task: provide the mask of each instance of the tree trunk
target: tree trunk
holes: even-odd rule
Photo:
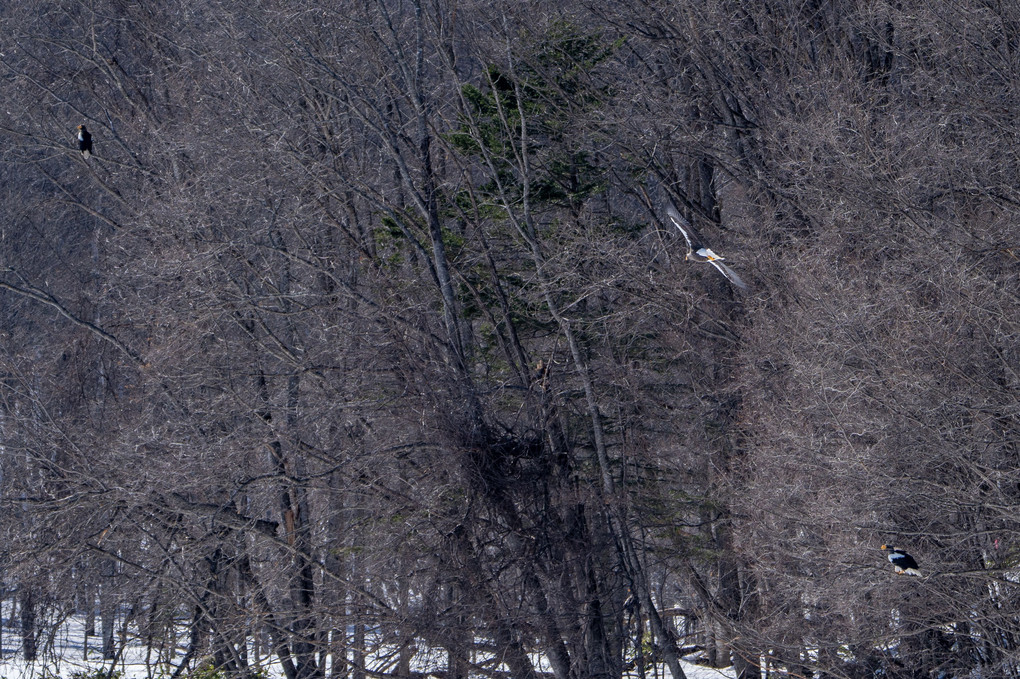
[[[347,647],[348,641],[346,627],[342,628],[339,627],[332,630],[331,635],[330,648],[331,662],[329,679],[346,679],[349,675],[350,666],[347,655]]]
[[[365,669],[367,656],[366,649],[366,641],[365,624],[359,620],[354,625],[353,644],[354,648],[353,661],[354,666],[353,673],[353,679],[366,679],[366,673]]]
[[[35,609],[34,595],[31,589],[25,588],[22,594],[20,604],[20,621],[24,660],[30,662],[35,661],[37,657]]]
[[[115,617],[116,609],[114,597],[109,592],[109,587],[104,589],[100,596],[100,621],[102,644],[102,652],[104,660],[112,660],[116,658],[115,630]]]

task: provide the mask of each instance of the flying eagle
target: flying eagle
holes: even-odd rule
[[[78,147],[81,154],[84,158],[88,158],[92,153],[92,136],[87,130],[84,124],[77,126],[78,133],[77,137],[78,141]]]
[[[881,549],[887,552],[887,558],[893,566],[897,574],[905,574],[915,576],[921,576],[917,563],[913,557],[904,551],[894,546],[886,545],[882,545]]]
[[[667,210],[668,215],[687,243],[688,249],[685,259],[692,261],[710,263],[735,286],[746,291],[748,287],[730,267],[722,263],[723,258],[707,247],[697,242],[695,233],[691,224],[676,211],[673,207],[669,206]]]

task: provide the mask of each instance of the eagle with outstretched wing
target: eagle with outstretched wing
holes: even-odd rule
[[[688,249],[685,260],[707,263],[712,265],[734,285],[742,290],[747,290],[748,287],[734,270],[722,262],[724,258],[718,255],[706,246],[700,243],[689,221],[684,218],[670,205],[667,209],[667,213],[673,223],[683,236],[686,242]]]

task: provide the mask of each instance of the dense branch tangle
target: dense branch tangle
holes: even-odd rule
[[[17,588],[26,654],[47,617],[98,613],[108,661],[121,652],[114,625],[139,635],[178,677],[200,666],[249,677],[271,658],[290,679],[389,676],[493,677],[579,679],[648,675],[654,662],[682,675],[681,654],[752,675],[763,665],[793,675],[1016,674],[1016,353],[1015,156],[1016,9],[979,3],[839,6],[800,4],[561,3],[256,2],[245,9],[99,2],[39,13],[28,3],[4,5],[0,58],[10,94],[1,115],[5,215],[0,220],[0,467],[6,578]],[[752,291],[738,298],[723,279],[684,262],[684,240],[663,221],[670,203],[736,262]],[[930,578],[895,578],[876,547],[905,544]],[[93,133],[95,154],[83,160],[69,135],[83,121]]]

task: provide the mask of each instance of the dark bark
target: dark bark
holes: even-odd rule
[[[22,654],[25,661],[31,662],[37,659],[37,636],[36,621],[35,598],[33,592],[30,588],[23,588],[19,597],[20,621],[20,631],[22,646]]]

